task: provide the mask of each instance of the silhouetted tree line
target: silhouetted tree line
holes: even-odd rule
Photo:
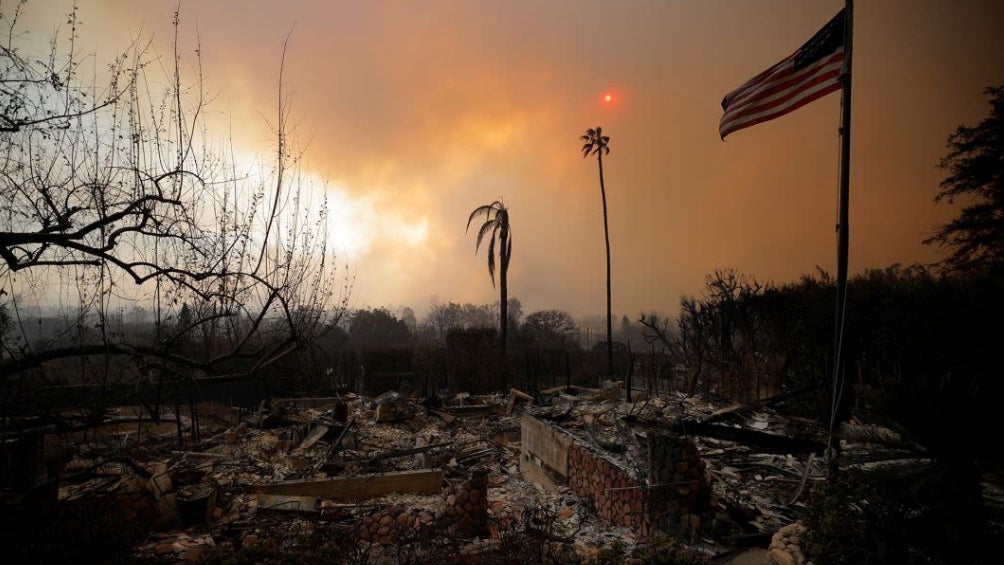
[[[427,314],[420,320],[409,307],[392,311],[387,308],[363,309],[351,312],[311,348],[310,358],[298,380],[300,389],[314,393],[343,389],[369,392],[382,391],[408,381],[410,386],[430,393],[441,388],[477,393],[505,391],[514,386],[530,390],[563,384],[596,386],[605,367],[606,342],[587,344],[584,330],[568,312],[554,309],[536,311],[524,316],[520,300],[510,297],[507,311],[509,338],[504,360],[500,363],[499,304],[477,304],[433,301]],[[617,337],[626,341],[614,343],[616,365],[625,375],[634,361],[629,354],[626,340],[634,339],[637,347],[644,349],[639,326],[624,316]],[[490,334],[496,343],[484,341]]]
[[[680,317],[675,328],[657,316],[643,316],[650,339],[663,345],[664,350],[687,370],[686,392],[714,394],[736,400],[748,400],[827,383],[832,362],[834,280],[824,271],[779,286],[764,284],[733,270],[720,270],[709,276],[703,296],[682,299]],[[846,343],[849,365],[855,384],[862,387],[883,387],[921,373],[950,374],[990,374],[999,337],[991,329],[1004,311],[1003,277],[991,272],[954,273],[936,272],[927,267],[894,265],[886,269],[867,271],[849,280]]]

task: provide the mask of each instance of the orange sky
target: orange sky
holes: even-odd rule
[[[483,255],[474,256],[474,237],[463,232],[471,209],[502,196],[510,210],[514,241],[509,293],[523,301],[525,311],[557,307],[581,316],[605,309],[602,215],[595,159],[582,160],[578,136],[597,124],[612,138],[605,162],[613,264],[613,308],[616,315],[655,310],[676,314],[680,297],[702,292],[704,277],[717,267],[730,267],[779,284],[821,267],[834,272],[839,94],[834,94],[781,118],[719,139],[720,100],[727,91],[794,51],[842,7],[839,0],[443,1],[221,0],[183,3],[181,16],[190,55],[198,29],[209,88],[217,94],[212,110],[232,116],[238,144],[247,151],[268,151],[282,42],[292,30],[286,68],[298,137],[309,142],[308,160],[317,176],[327,181],[344,255],[357,275],[352,306],[410,306],[422,313],[432,300],[482,303],[496,300]],[[937,167],[950,132],[961,123],[974,124],[989,111],[982,88],[1004,82],[1004,1],[882,0],[856,3],[855,22],[850,271],[935,260],[940,251],[920,244],[925,235],[955,212],[931,202],[943,173]],[[152,34],[154,49],[168,55],[174,0],[80,0],[84,41],[94,49],[121,50],[131,36]],[[56,22],[69,3],[32,1],[28,8],[31,22]],[[616,104],[603,105],[601,95],[613,91]]]

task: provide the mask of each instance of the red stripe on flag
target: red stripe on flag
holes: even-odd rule
[[[726,95],[722,103],[723,109],[733,106],[754,95],[765,85],[772,84],[776,82],[778,76],[782,76],[786,75],[794,61],[794,54],[771,68],[763,72]]]
[[[783,110],[785,105],[790,101],[805,92],[813,90],[818,86],[827,84],[834,89],[840,89],[840,68],[839,63],[833,69],[819,69],[821,72],[801,81],[795,88],[779,89],[772,89],[772,95],[758,98],[747,103],[730,109],[723,118],[722,123],[730,131],[734,131],[732,124],[739,121],[746,116],[777,108]],[[789,111],[795,109],[800,106],[791,107]],[[778,116],[787,113],[782,111]],[[827,90],[826,93],[832,92],[834,90]]]
[[[800,81],[809,79],[820,70],[831,65],[841,65],[843,58],[843,53],[841,49],[827,58],[796,72],[791,72],[790,68],[782,68],[757,83],[757,88],[741,87],[733,92],[739,94],[727,100],[727,107],[734,107],[753,97],[760,99],[767,98],[777,93],[797,86]],[[792,60],[793,56],[785,60],[786,61]]]
[[[780,111],[766,114],[742,123],[721,133],[722,139],[729,133],[768,121],[793,111],[809,103],[830,93],[840,90],[840,83],[829,85],[826,89],[816,92],[799,100],[798,102]]]
[[[809,58],[813,58],[813,51],[825,43],[828,37],[825,33],[832,33],[832,25],[840,20],[835,19],[795,53],[757,75],[726,95],[721,103],[724,111],[718,130],[723,140],[728,134],[784,115],[841,88],[841,74],[844,55],[842,46],[797,71],[794,70],[796,58],[800,53]]]

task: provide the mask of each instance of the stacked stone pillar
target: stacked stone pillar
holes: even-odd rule
[[[691,438],[654,431],[648,433],[647,451],[649,472],[647,480],[649,487],[648,500],[650,526],[672,533],[692,532],[700,527],[710,509],[711,488],[705,472],[705,465],[699,456],[696,445]]]
[[[465,538],[488,536],[489,531],[488,517],[487,482],[487,469],[479,468],[472,471],[471,478],[465,481],[447,497],[447,511],[452,513],[454,517],[454,532]]]

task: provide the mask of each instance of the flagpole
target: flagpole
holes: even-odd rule
[[[842,94],[840,136],[841,140],[840,155],[837,266],[833,389],[832,393],[829,436],[827,453],[830,460],[831,470],[837,470],[836,452],[833,448],[833,431],[836,424],[836,413],[843,391],[845,378],[845,363],[843,343],[845,324],[849,236],[849,176],[850,162],[852,54],[853,20],[853,0],[845,0],[844,47],[843,67],[841,72]]]

